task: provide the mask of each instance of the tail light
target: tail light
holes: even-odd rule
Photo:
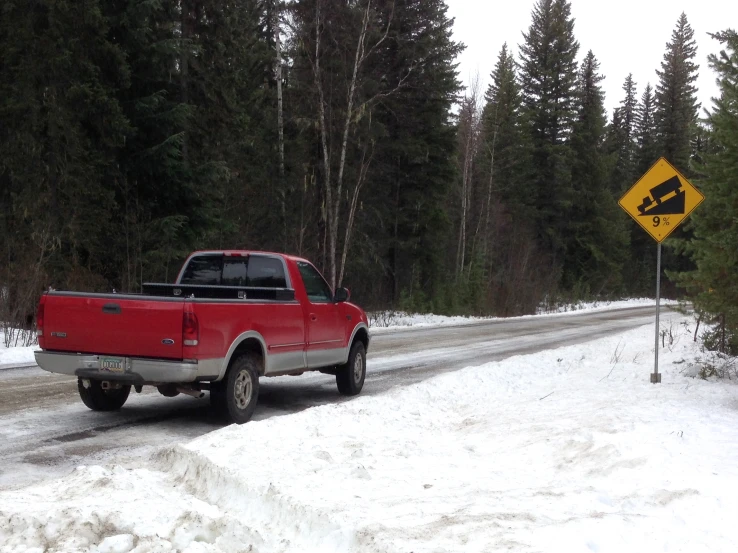
[[[36,331],[37,337],[43,337],[44,317],[44,307],[46,295],[42,295],[38,307],[36,317]]]
[[[183,322],[182,326],[183,342],[184,346],[197,346],[199,342],[199,323],[196,314],[193,312],[184,311],[183,316]]]

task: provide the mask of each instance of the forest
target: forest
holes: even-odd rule
[[[690,299],[707,320],[722,318],[735,349],[738,324],[738,38],[733,30],[715,31],[708,67],[699,67],[694,32],[685,13],[676,20],[654,83],[636,83],[631,75],[609,75],[623,81],[622,96],[612,114],[605,111],[601,69],[595,52],[579,45],[570,1],[531,0],[531,20],[519,41],[489,54],[497,59],[488,89],[461,83],[457,59],[465,45],[453,39],[453,23],[444,0],[4,0],[0,9],[0,319],[7,328],[30,326],[39,296],[45,289],[140,291],[143,282],[172,281],[185,257],[195,249],[245,249],[287,252],[312,259],[332,286],[349,286],[353,299],[367,309],[399,309],[439,313],[511,316],[535,312],[543,304],[559,301],[655,295],[656,243],[617,206],[617,199],[662,155],[703,191],[707,200],[665,244],[662,294]],[[721,93],[710,106],[699,106],[695,84],[699,71],[712,71]]]

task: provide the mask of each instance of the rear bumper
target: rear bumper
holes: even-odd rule
[[[131,384],[174,383],[194,382],[197,378],[199,365],[196,361],[186,362],[136,358],[125,358],[125,370],[121,372],[114,372],[101,368],[100,359],[105,356],[71,353],[34,351],[37,364],[43,369],[49,372],[100,380],[117,381]]]

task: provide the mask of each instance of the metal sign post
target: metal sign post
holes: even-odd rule
[[[661,262],[661,244],[660,241],[657,245],[657,267],[656,290],[656,311],[655,334],[655,358],[654,371],[651,375],[650,383],[661,383],[661,374],[659,373],[658,358],[659,348],[660,320],[660,284]]]
[[[689,215],[704,199],[704,195],[698,190],[664,158],[660,158],[623,196],[618,203],[642,228],[652,236],[657,243],[656,317],[655,340],[655,360],[654,371],[651,375],[651,383],[661,383],[661,377],[658,368],[658,355],[660,327],[660,285],[661,263],[661,244]]]

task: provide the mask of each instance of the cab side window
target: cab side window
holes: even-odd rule
[[[204,285],[220,285],[223,259],[222,255],[201,255],[192,258],[189,262],[184,272],[180,282],[181,284]]]
[[[308,263],[302,262],[298,262],[298,268],[305,286],[309,301],[316,303],[324,303],[333,302],[333,295],[330,287],[326,282],[321,275],[313,266]]]

